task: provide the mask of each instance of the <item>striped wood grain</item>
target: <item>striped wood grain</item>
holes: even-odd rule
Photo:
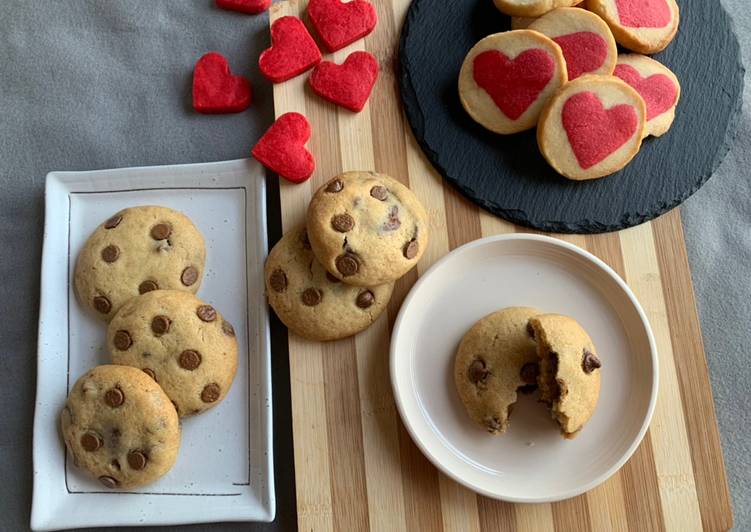
[[[273,87],[276,115],[295,110],[307,116],[314,130],[309,146],[318,164],[312,179],[300,185],[281,184],[282,223],[285,231],[303,223],[306,208],[313,191],[334,175],[345,170],[372,169],[389,174],[413,188],[429,213],[432,231],[430,245],[416,269],[399,281],[387,312],[372,327],[353,338],[327,343],[308,342],[290,333],[289,346],[298,519],[300,530],[448,531],[675,530],[725,530],[732,526],[730,503],[702,342],[678,210],[652,222],[617,233],[601,235],[553,235],[587,249],[612,266],[628,282],[644,307],[653,326],[660,357],[660,395],[651,428],[637,452],[618,474],[584,495],[554,504],[514,505],[478,496],[437,471],[418,450],[398,417],[391,391],[388,369],[389,332],[402,301],[412,284],[433,262],[456,247],[483,236],[514,232],[530,232],[480,210],[439,177],[422,155],[401,112],[395,75],[398,34],[409,0],[377,0],[379,24],[372,34],[327,58],[340,62],[354,50],[367,50],[377,57],[382,71],[369,103],[361,113],[354,114],[321,100],[308,89],[306,74]],[[306,1],[290,0],[272,5],[271,21],[285,15],[304,16]]]

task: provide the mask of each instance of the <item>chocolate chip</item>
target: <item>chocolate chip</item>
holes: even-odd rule
[[[536,384],[539,373],[539,366],[536,362],[531,362],[523,365],[520,371],[520,377],[525,384]]]
[[[132,339],[130,335],[127,331],[123,330],[118,330],[115,334],[113,340],[114,345],[117,349],[121,351],[125,351],[131,347],[132,343]]]
[[[192,286],[198,279],[198,271],[194,266],[189,266],[184,269],[181,275],[181,281],[183,285],[188,286]]]
[[[83,449],[89,452],[93,452],[99,449],[103,444],[102,438],[96,433],[92,431],[89,431],[81,436],[80,442]]]
[[[403,249],[403,253],[404,257],[410,260],[414,259],[418,255],[419,245],[417,241],[413,239],[406,244]]]
[[[355,254],[347,253],[338,257],[335,262],[337,269],[342,275],[346,277],[351,276],[357,273],[359,269],[359,260]]]
[[[109,245],[101,251],[101,256],[104,261],[108,263],[114,262],[118,259],[120,251],[116,245]]]
[[[205,322],[211,322],[216,320],[217,314],[214,308],[210,305],[202,305],[197,308],[196,313],[199,318],[200,319]]]
[[[334,283],[339,283],[341,282],[340,279],[339,279],[329,272],[327,270],[326,275],[326,277],[329,282]]]
[[[148,368],[143,368],[143,370],[142,371],[155,381],[157,381],[157,379],[155,373],[152,369]]]
[[[95,309],[99,312],[103,314],[108,314],[111,310],[111,304],[107,297],[103,296],[96,296],[93,300],[93,305]]]
[[[152,280],[146,280],[141,283],[138,288],[140,294],[144,294],[144,293],[156,290],[159,288],[158,284]]]
[[[359,308],[363,309],[367,309],[375,303],[375,297],[371,290],[366,290],[357,295],[356,304]]]
[[[535,332],[533,327],[531,323],[529,321],[526,326],[526,330],[529,336],[533,339],[535,338]]]
[[[171,325],[171,320],[167,316],[161,315],[157,315],[152,319],[151,326],[152,331],[157,335],[162,335],[167,333]]]
[[[497,417],[493,416],[485,418],[485,424],[489,432],[496,432],[501,429],[501,422]]]
[[[115,479],[109,476],[101,476],[100,475],[99,480],[106,488],[113,489],[117,487],[118,483]]]
[[[381,201],[386,201],[388,194],[387,188],[383,186],[378,185],[371,188],[370,193],[372,197]]]
[[[232,325],[232,324],[225,320],[223,320],[222,323],[221,328],[224,334],[231,337],[235,337],[235,331]]]
[[[390,209],[387,221],[383,224],[382,229],[384,231],[392,231],[396,230],[401,226],[401,222],[398,215],[398,206],[395,205]]]
[[[350,231],[355,227],[355,222],[353,218],[349,214],[346,213],[342,214],[338,214],[333,217],[331,221],[331,224],[334,229],[335,230],[341,233],[345,233]]]
[[[201,394],[201,398],[203,402],[208,403],[212,403],[218,400],[220,396],[221,391],[219,385],[215,383],[212,383],[205,386]]]
[[[301,298],[304,305],[309,306],[316,306],[321,302],[322,298],[322,292],[315,288],[308,288],[302,293]]]
[[[105,394],[104,398],[107,405],[114,408],[121,406],[124,403],[125,399],[124,393],[122,391],[119,387],[115,387],[108,390]]]
[[[343,182],[339,179],[334,179],[327,184],[325,191],[331,193],[337,193],[341,191],[344,187]]]
[[[582,368],[585,373],[590,374],[596,369],[602,366],[601,362],[596,355],[585,348],[583,351]]]
[[[118,226],[124,217],[120,214],[116,214],[105,221],[104,226],[105,229],[112,229]]]
[[[472,384],[484,383],[490,373],[488,369],[484,360],[477,358],[470,365],[468,369],[468,378]]]
[[[160,223],[153,226],[150,231],[151,237],[155,240],[165,240],[170,236],[172,229],[171,225],[167,223]]]
[[[288,282],[285,272],[281,269],[277,267],[272,273],[269,278],[269,284],[275,292],[282,293],[286,291],[287,286]]]
[[[184,350],[179,356],[179,365],[184,369],[192,371],[198,368],[201,363],[202,359],[201,355],[197,351],[193,350]]]
[[[146,467],[147,461],[147,457],[143,452],[138,450],[134,450],[129,452],[127,456],[127,460],[130,467],[135,470],[142,470]]]

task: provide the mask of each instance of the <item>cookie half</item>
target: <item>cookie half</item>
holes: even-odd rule
[[[652,58],[637,54],[623,54],[618,57],[618,63],[613,74],[634,88],[644,100],[646,105],[646,117],[647,121],[644,136],[652,135],[658,138],[669,130],[675,118],[676,107],[680,98],[681,87],[678,79],[670,69]]]
[[[576,8],[557,8],[539,18],[530,25],[528,29],[540,32],[549,37],[560,46],[566,62],[568,78],[570,82],[584,74],[592,74],[611,75],[614,69],[617,59],[617,45],[609,28],[601,18],[587,10]]]
[[[652,54],[663,50],[674,38],[678,30],[680,17],[678,5],[675,0],[586,0],[586,7],[604,19],[609,26],[617,42],[628,49],[645,54]]]
[[[469,416],[492,434],[502,434],[508,427],[510,414],[519,390],[530,392],[535,389],[539,370],[536,344],[527,328],[530,319],[540,313],[536,309],[524,307],[511,307],[493,313],[481,319],[462,338],[456,354],[454,368],[454,379],[459,396]]]
[[[538,17],[558,7],[569,7],[578,4],[582,0],[493,0],[497,9],[506,14],[518,17]]]
[[[269,303],[283,323],[293,332],[305,338],[322,341],[342,338],[354,335],[370,326],[386,309],[393,290],[393,282],[383,284],[368,288],[345,284],[325,270],[314,256],[305,228],[298,228],[285,234],[270,252],[265,264],[266,292]]]
[[[205,246],[203,236],[189,218],[176,210],[158,206],[141,206],[124,209],[100,224],[85,243],[78,256],[74,277],[75,291],[81,303],[90,308],[102,319],[109,321],[126,301],[133,297],[146,292],[159,289],[173,289],[196,293],[203,277],[205,258]]]
[[[129,489],[149,484],[167,473],[175,463],[180,443],[180,430],[178,416],[168,397],[156,383],[140,370],[125,366],[104,365],[95,367],[79,378],[71,390],[61,414],[61,430],[67,448],[71,454],[75,465],[81,468],[107,488],[112,489]]]
[[[136,367],[160,385],[172,401],[181,417],[198,414],[219,404],[229,392],[237,370],[238,347],[233,326],[214,308],[190,293],[172,290],[158,290],[133,298],[122,306],[109,325],[107,333],[107,346],[114,363]]]
[[[567,84],[554,95],[541,115],[537,133],[538,145],[545,159],[560,174],[572,180],[585,180],[598,178],[614,173],[627,165],[640,149],[646,122],[646,111],[643,99],[633,88],[616,77],[585,75]]]
[[[567,316],[552,314],[546,314],[531,318],[529,322],[537,342],[537,351],[540,362],[539,384],[540,400],[550,405],[552,418],[560,425],[562,435],[569,439],[575,437],[592,415],[598,402],[600,389],[600,371],[601,363],[591,339],[578,322]]]
[[[463,107],[474,120],[489,130],[502,134],[511,134],[533,128],[537,123],[540,112],[549,98],[567,79],[565,60],[559,46],[549,38],[537,32],[529,30],[516,30],[491,35],[479,41],[466,55],[460,72],[458,85],[460,97]]]
[[[413,192],[401,183],[386,175],[373,172],[354,171],[341,174],[324,185],[314,194],[307,212],[307,230],[312,249],[317,259],[332,275],[348,284],[370,287],[395,281],[416,265],[428,245],[429,225],[425,210]]]

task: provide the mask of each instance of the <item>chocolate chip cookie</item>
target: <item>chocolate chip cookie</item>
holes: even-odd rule
[[[281,320],[290,330],[303,337],[315,340],[331,340],[351,336],[363,330],[373,323],[386,308],[393,290],[393,283],[386,283],[373,287],[357,287],[343,283],[324,269],[313,255],[305,228],[299,228],[285,234],[270,252],[265,264],[266,291],[269,303]]]
[[[136,367],[160,385],[173,402],[180,416],[188,416],[200,413],[218,404],[228,393],[236,373],[238,361],[238,347],[233,326],[213,307],[187,292],[172,290],[157,290],[135,297],[123,305],[111,321],[107,333],[107,345],[114,363]]]
[[[509,417],[519,390],[527,393],[535,391],[539,371],[536,344],[527,327],[530,318],[540,313],[536,309],[524,307],[511,307],[493,313],[481,319],[462,338],[455,358],[454,373],[455,383],[461,400],[471,418],[492,434],[503,434],[509,426]]]
[[[159,289],[175,289],[195,293],[199,288],[204,271],[205,255],[204,238],[190,219],[180,212],[168,208],[156,206],[142,206],[124,209],[115,214],[96,228],[79,253],[74,276],[75,290],[79,300],[103,319],[109,321],[127,300],[139,294]]]
[[[429,229],[426,212],[414,194],[404,185],[384,174],[357,171],[344,173],[334,178],[320,188],[312,198],[307,214],[307,227],[313,251],[325,269],[337,278],[355,286],[374,286],[396,280],[417,264],[427,246]]]
[[[545,314],[530,318],[529,324],[537,342],[537,350],[540,361],[540,373],[538,381],[540,388],[540,400],[550,405],[552,416],[560,426],[562,435],[569,439],[575,437],[592,415],[599,399],[601,361],[589,336],[579,323],[567,316],[552,314]]]
[[[62,435],[75,465],[83,469],[109,489],[128,489],[145,485],[156,480],[168,472],[175,463],[180,443],[180,429],[177,413],[164,391],[142,371],[127,366],[103,365],[89,370],[73,386],[61,414]]]

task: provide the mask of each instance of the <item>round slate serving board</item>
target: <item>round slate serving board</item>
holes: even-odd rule
[[[507,136],[494,134],[473,121],[460,105],[457,87],[458,74],[465,55],[478,40],[493,33],[510,29],[510,18],[497,11],[491,0],[455,0],[448,2],[413,0],[402,31],[400,51],[400,87],[406,114],[416,137],[428,159],[441,174],[478,205],[510,221],[544,231],[564,233],[598,233],[626,228],[652,219],[680,204],[707,181],[728,151],[734,137],[741,106],[744,71],[732,22],[719,0],[681,0],[681,21],[678,35],[666,50],[654,57],[673,70],[682,83],[682,94],[673,128],[661,138],[646,138],[639,154],[624,170],[602,179],[576,183],[559,176],[547,164],[538,150],[534,130]]]

